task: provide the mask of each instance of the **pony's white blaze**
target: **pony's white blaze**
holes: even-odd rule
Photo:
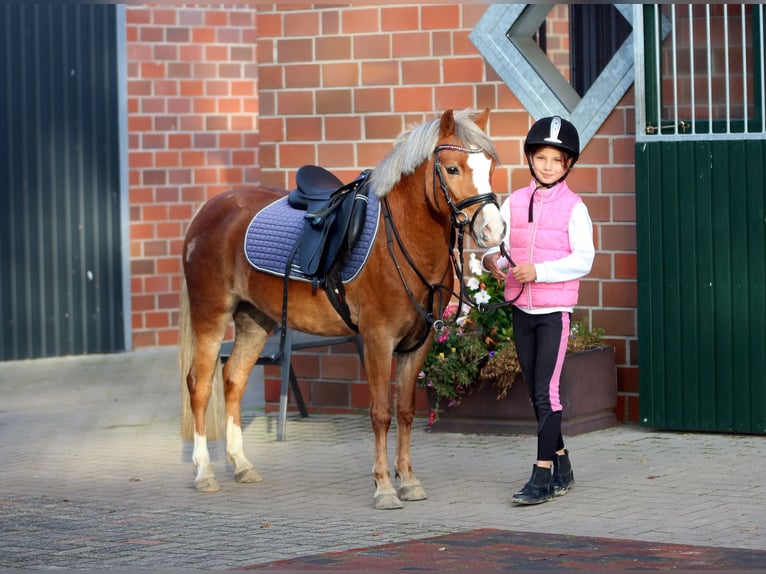
[[[479,216],[476,220],[472,233],[479,247],[492,247],[500,244],[504,238],[506,227],[498,207],[493,204],[486,204],[481,209]],[[478,194],[492,193],[490,182],[490,171],[493,162],[485,153],[470,153],[468,157],[468,164],[472,171],[473,182]]]

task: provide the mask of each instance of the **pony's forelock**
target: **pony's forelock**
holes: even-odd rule
[[[398,183],[402,176],[413,173],[432,154],[439,137],[440,117],[408,128],[397,137],[391,151],[371,173],[370,180],[372,188],[379,197],[383,197]],[[475,122],[478,112],[471,110],[453,111],[455,123],[455,136],[464,146],[483,149],[495,162],[499,163],[497,153],[491,140]]]

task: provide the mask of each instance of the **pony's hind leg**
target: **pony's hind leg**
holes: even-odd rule
[[[187,386],[189,390],[191,408],[194,421],[194,446],[192,460],[197,470],[194,482],[196,490],[202,492],[217,492],[220,488],[213,469],[209,454],[207,442],[209,436],[214,441],[217,437],[217,430],[208,434],[208,429],[214,428],[218,424],[214,421],[205,421],[209,402],[216,403],[217,399],[211,400],[212,390],[220,385],[220,362],[219,358],[220,340],[213,337],[196,337],[194,344],[195,349],[192,365],[187,375]],[[216,410],[217,405],[211,404],[211,412]]]
[[[242,483],[260,482],[262,478],[245,455],[242,430],[241,404],[250,373],[260,354],[273,323],[256,312],[250,304],[240,303],[234,315],[235,325],[235,340],[231,355],[227,361],[223,371],[226,411],[226,450],[228,459],[234,464],[235,479]]]
[[[218,321],[205,321],[197,314],[193,319],[191,311],[192,306],[186,282],[184,281],[180,296],[179,319],[179,366],[182,382],[182,435],[185,440],[194,440],[192,459],[196,469],[194,484],[197,490],[203,492],[215,492],[220,489],[210,459],[207,440],[218,440],[220,422],[224,403],[220,400],[221,392],[221,370],[219,357],[220,347],[229,319],[225,314],[221,314]]]

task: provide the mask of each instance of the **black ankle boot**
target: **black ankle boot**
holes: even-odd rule
[[[530,478],[521,491],[513,495],[512,500],[515,504],[531,505],[545,502],[554,498],[554,492],[551,468],[547,468],[539,467],[535,464]]]
[[[554,455],[553,466],[553,483],[555,496],[564,496],[575,484],[574,474],[572,468],[571,462],[568,455],[568,450],[565,450],[563,455]]]

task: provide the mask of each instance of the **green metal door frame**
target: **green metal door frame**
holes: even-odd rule
[[[658,101],[668,102],[657,68],[661,20],[654,6],[639,6],[641,33],[635,50],[638,57],[636,87],[637,113],[636,174],[640,421],[645,426],[668,429],[754,433],[766,433],[766,385],[762,384],[766,366],[766,180],[766,134],[763,128],[763,41],[758,31],[762,29],[764,7],[753,11],[755,86],[756,99],[752,117],[700,122],[688,117],[679,118],[690,126],[688,130],[678,130],[678,115],[660,118]]]

